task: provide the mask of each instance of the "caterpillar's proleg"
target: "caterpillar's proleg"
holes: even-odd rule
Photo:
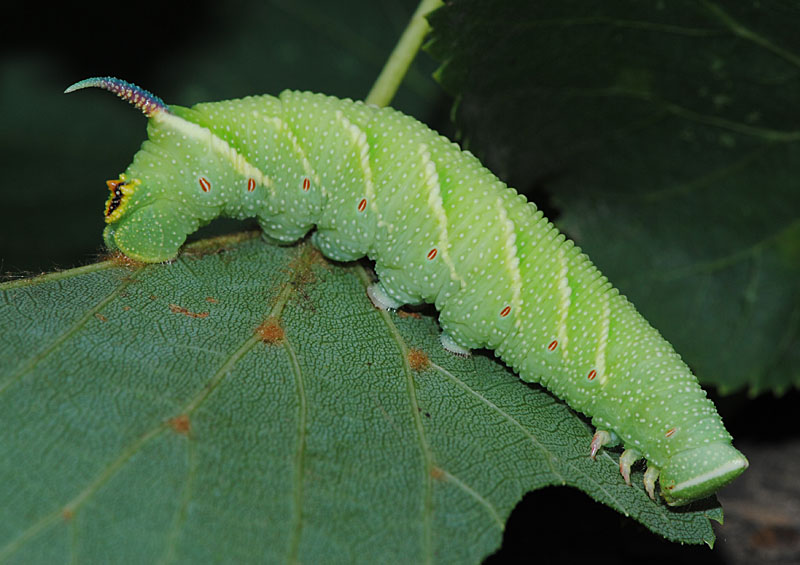
[[[646,492],[647,492],[651,499],[656,500],[655,493],[655,488],[656,482],[660,473],[660,469],[654,466],[648,466],[646,471],[644,475],[644,480],[643,480]]]
[[[448,333],[443,331],[440,336],[440,341],[444,349],[449,352],[455,355],[463,357],[469,357],[471,353],[469,348],[462,347],[457,343],[455,341]]]
[[[630,486],[631,482],[630,478],[631,468],[636,462],[643,458],[641,453],[634,449],[626,449],[621,455],[619,461],[620,472],[626,484]]]
[[[382,283],[377,282],[367,286],[367,294],[374,306],[379,309],[384,310],[395,310],[403,306],[403,303],[392,298],[385,290]]]
[[[597,430],[593,436],[590,446],[590,458],[594,460],[598,451],[604,446],[613,445],[619,440],[614,433],[606,430]]]

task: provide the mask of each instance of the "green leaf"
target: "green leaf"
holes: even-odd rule
[[[436,323],[427,315],[378,312],[364,294],[370,276],[361,264],[330,264],[309,245],[277,248],[247,234],[192,245],[172,264],[128,266],[118,260],[1,285],[0,416],[0,562],[121,562],[476,562],[499,547],[507,517],[526,491],[550,485],[571,485],[674,541],[712,544],[714,536],[707,518],[722,518],[716,502],[677,511],[648,500],[637,472],[633,488],[623,485],[614,453],[604,453],[592,462],[587,453],[592,431],[584,420],[539,387],[526,385],[499,363],[482,354],[465,359],[449,355],[440,348]]]
[[[560,211],[559,224],[677,349],[702,381],[729,392],[747,387],[752,393],[800,386],[800,191],[797,186],[796,164],[800,159],[800,117],[796,102],[800,94],[800,11],[793,3],[740,3],[636,1],[602,2],[509,0],[501,3],[467,0],[451,4],[431,16],[435,34],[428,48],[442,63],[436,76],[457,99],[455,115],[468,146],[512,185],[526,189],[549,213],[553,204]]]

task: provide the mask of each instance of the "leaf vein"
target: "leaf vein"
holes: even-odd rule
[[[551,451],[545,447],[543,443],[518,420],[495,404],[476,390],[469,386],[449,371],[437,364],[432,362],[431,366],[444,375],[458,386],[472,395],[480,402],[494,411],[507,421],[516,427],[538,448],[547,455],[546,459],[553,475],[557,476],[563,485],[565,483],[565,479],[557,469],[552,465],[552,461],[555,457]]]
[[[292,532],[289,547],[289,556],[287,560],[290,563],[298,563],[298,558],[300,541],[303,528],[303,506],[306,438],[307,430],[307,404],[303,372],[297,359],[296,352],[287,337],[284,341],[284,346],[289,356],[292,369],[295,378],[298,401],[298,410],[297,441],[296,452],[294,460],[294,500],[295,512],[293,518]]]
[[[184,487],[179,506],[173,519],[173,523],[167,541],[167,546],[163,557],[160,562],[165,565],[175,560],[178,537],[182,530],[186,522],[188,515],[188,506],[192,498],[192,493],[194,485],[194,481],[197,471],[197,460],[195,446],[190,437],[187,440],[187,446],[188,462],[189,466]]]
[[[735,35],[762,47],[780,57],[796,67],[800,67],[800,57],[789,51],[773,43],[769,40],[746,27],[727,13],[718,5],[712,2],[705,0],[704,3],[711,13]]]
[[[138,438],[109,464],[76,496],[60,509],[56,510],[45,516],[25,530],[15,539],[0,550],[0,561],[17,551],[37,534],[63,517],[65,513],[72,515],[94,494],[107,482],[147,443],[161,434],[170,425],[166,419]],[[242,346],[232,353],[206,385],[188,402],[180,413],[190,415],[205,401],[224,379],[239,360],[261,340],[257,333],[247,339]],[[102,302],[106,303],[125,287],[121,285]],[[94,310],[102,307],[102,303],[87,314],[84,318],[92,316]],[[279,305],[274,309],[281,309],[285,303],[279,300]],[[291,290],[285,290],[282,295],[288,294]]]
[[[434,465],[430,446],[426,437],[420,409],[417,401],[416,388],[414,381],[414,373],[411,369],[408,362],[408,346],[387,311],[381,309],[380,314],[395,341],[402,356],[411,413],[417,434],[420,451],[424,460],[423,479],[425,486],[422,508],[423,524],[423,551],[426,563],[433,563],[432,522],[433,503],[432,501],[433,481],[431,473]],[[369,279],[363,267],[359,267],[355,270],[365,287],[369,284]]]
[[[515,418],[506,412],[445,369],[432,362],[430,366],[441,372],[452,381],[487,405],[519,429],[546,455],[545,459],[552,472],[559,480],[561,484],[575,484],[574,482],[565,478],[554,466],[553,461],[559,461],[555,454],[551,451]],[[561,460],[561,464],[570,470],[573,475],[580,475],[590,484],[605,494],[609,500],[615,502],[625,515],[629,515],[629,511],[622,501],[613,496],[604,486],[576,467],[572,465],[566,460]]]
[[[444,474],[444,477],[477,501],[487,510],[493,520],[502,532],[505,528],[504,520],[500,517],[499,513],[493,504],[486,499],[480,494],[460,479],[446,470],[442,470]]]
[[[95,314],[101,310],[129,286],[136,275],[142,272],[145,267],[140,267],[129,277],[124,280],[112,291],[105,297],[97,303],[52,342],[43,350],[29,359],[27,363],[19,370],[0,384],[0,396],[13,385],[34,369],[37,364],[56,350],[70,337],[85,326],[87,322],[93,319]]]

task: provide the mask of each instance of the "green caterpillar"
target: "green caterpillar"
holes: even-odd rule
[[[643,480],[648,494],[655,499],[656,480],[668,505],[680,505],[710,495],[742,473],[749,463],[734,446],[715,408],[679,356],[573,243],[560,234],[534,205],[500,181],[472,155],[412,118],[393,110],[316,94],[286,91],[278,97],[262,96],[185,107],[171,106],[133,84],[109,77],[81,80],[66,91],[98,86],[116,93],[146,113],[149,136],[127,170],[109,185],[104,238],[107,246],[141,262],[159,262],[174,259],[187,235],[220,215],[242,219],[255,216],[266,234],[282,242],[296,241],[316,226],[313,241],[325,255],[340,262],[369,256],[380,280],[367,291],[376,306],[387,309],[420,302],[434,303],[440,314],[443,347],[460,355],[472,348],[490,347],[526,381],[538,381],[577,410],[590,416],[597,429],[589,450],[592,458],[602,446],[623,442],[620,471],[629,485],[631,464],[645,457],[648,467]]]

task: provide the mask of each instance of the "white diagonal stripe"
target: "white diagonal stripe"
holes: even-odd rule
[[[511,304],[513,309],[514,325],[517,329],[521,327],[521,296],[522,284],[521,275],[519,269],[519,259],[517,254],[515,225],[508,217],[502,198],[498,196],[496,208],[498,211],[499,220],[504,233],[503,245],[504,265],[511,279],[511,287],[512,295]]]
[[[558,293],[559,297],[558,310],[559,315],[557,333],[562,356],[565,360],[567,358],[568,342],[568,319],[571,289],[568,283],[568,263],[563,242],[560,242],[557,251],[558,260],[560,267],[558,277]]]
[[[428,204],[437,222],[439,229],[439,251],[442,255],[442,259],[448,267],[451,279],[460,282],[463,289],[465,282],[458,274],[449,253],[448,224],[448,220],[444,209],[439,180],[435,165],[432,160],[428,147],[425,143],[421,143],[417,149],[422,159],[422,163],[425,177],[424,180],[425,185],[428,190]]]
[[[248,162],[244,156],[239,153],[224,140],[216,135],[209,129],[193,123],[178,116],[167,112],[156,112],[151,119],[166,124],[171,128],[182,133],[188,137],[201,142],[205,142],[214,152],[230,162],[235,171],[245,177],[251,177],[258,183],[266,187],[272,187],[272,180],[259,169]]]

